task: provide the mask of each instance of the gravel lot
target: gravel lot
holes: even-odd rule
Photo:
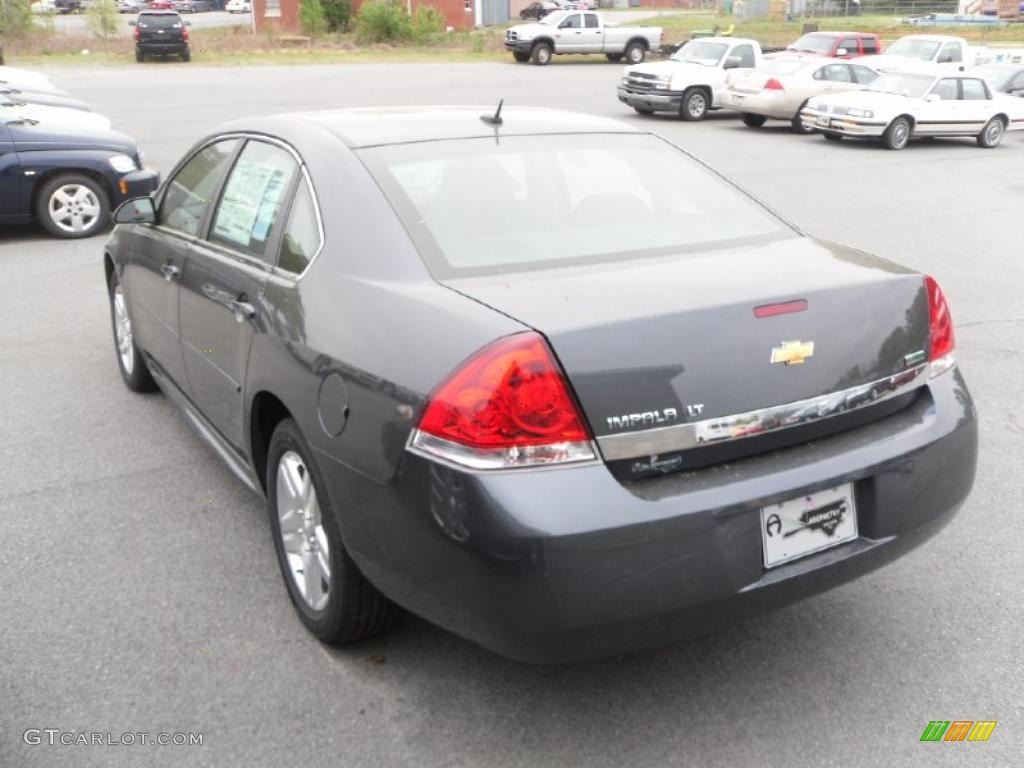
[[[1024,135],[1012,134],[993,152],[962,140],[913,145],[903,152],[791,135],[782,126],[753,131],[723,113],[700,125],[655,118],[644,121],[747,187],[807,231],[911,264],[936,276],[952,304],[961,363],[981,410],[981,454],[977,486],[965,509],[939,537],[883,571],[811,600],[667,650],[582,665],[534,668],[509,662],[411,617],[387,637],[344,651],[324,650],[296,619],[277,569],[262,502],[241,486],[160,396],[136,397],[123,388],[116,370],[100,262],[102,239],[60,244],[31,228],[0,232],[0,426],[4,457],[0,469],[0,763],[15,768],[66,766],[610,766],[1020,766],[1024,749],[1024,557],[1022,392]],[[462,103],[547,105],[641,121],[614,98],[620,67],[596,62],[538,68],[512,65],[379,65],[234,69],[172,65],[119,68],[115,78],[99,70],[52,70],[55,83],[92,103],[140,141],[151,163],[165,172],[195,140],[227,118],[253,113],[377,104]],[[25,746],[21,735],[29,727],[84,732],[203,732],[204,746]],[[999,720],[986,744],[922,744],[917,741],[929,719]]]

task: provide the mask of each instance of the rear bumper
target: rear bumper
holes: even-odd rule
[[[761,115],[774,119],[792,120],[797,114],[797,107],[787,102],[785,96],[771,91],[749,94],[726,90],[722,98],[723,106],[737,111]]]
[[[342,534],[361,569],[390,598],[429,620],[506,656],[534,662],[580,660],[659,646],[820,592],[872,571],[922,543],[948,522],[973,486],[978,432],[971,398],[957,369],[932,380],[912,406],[879,422],[802,446],[714,468],[621,485],[603,465],[535,471],[481,474],[458,471],[407,452],[397,477],[388,485],[352,484],[351,474],[323,464],[336,508],[343,509]],[[855,483],[859,539],[767,571],[763,568],[760,507],[847,482]]]
[[[675,92],[653,93],[638,93],[632,92],[620,85],[617,90],[618,99],[631,107],[656,111],[678,112],[681,108],[682,98],[682,93]]]
[[[181,54],[187,51],[189,47],[188,43],[183,41],[165,42],[147,42],[136,43],[136,51],[149,55],[172,55]]]

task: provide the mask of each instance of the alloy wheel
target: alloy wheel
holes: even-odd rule
[[[55,190],[48,201],[48,213],[54,224],[63,231],[74,234],[85,232],[93,228],[97,222],[101,209],[100,203],[95,193],[85,185],[76,183],[63,185]]]
[[[131,377],[134,367],[134,361],[133,336],[131,324],[127,311],[122,286],[118,283],[113,290],[113,305],[116,340],[120,362],[126,374]]]
[[[281,540],[290,578],[308,607],[314,611],[321,611],[327,606],[332,587],[330,553],[327,535],[323,526],[321,512],[310,472],[303,458],[297,452],[289,450],[280,457],[277,472],[277,510]]]

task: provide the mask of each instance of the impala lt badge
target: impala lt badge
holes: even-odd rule
[[[782,364],[787,366],[798,365],[803,363],[814,354],[814,342],[804,342],[796,340],[782,342],[780,346],[772,349],[770,362],[773,364]]]
[[[678,410],[674,408],[666,408],[664,409],[606,417],[608,429],[622,429],[640,426],[652,426],[664,424],[678,420]]]

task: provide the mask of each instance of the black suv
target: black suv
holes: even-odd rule
[[[142,62],[147,55],[178,55],[186,62],[190,61],[189,33],[187,28],[189,22],[184,21],[176,11],[161,10],[142,11],[132,24],[135,28],[134,32],[136,61]]]

